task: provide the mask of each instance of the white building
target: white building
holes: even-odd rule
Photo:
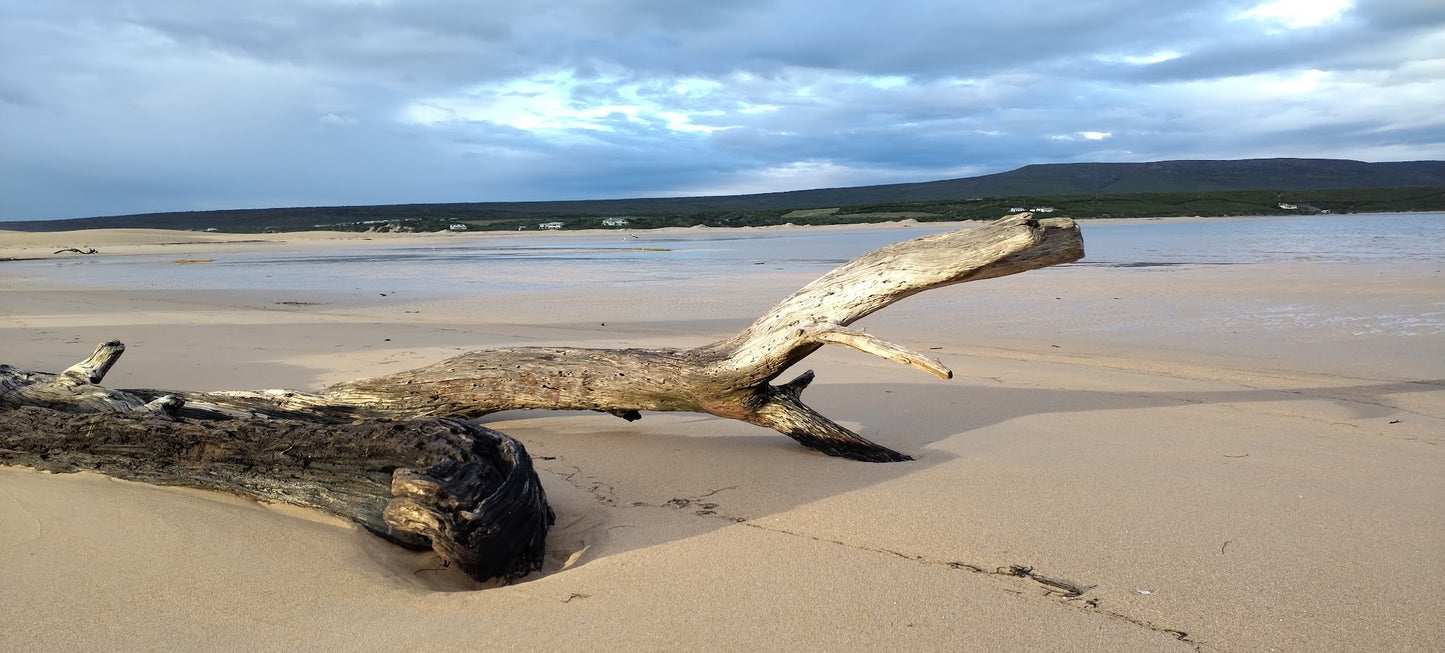
[[[610,227],[626,226],[630,223],[628,219],[619,217],[609,217],[602,220],[602,225]]]
[[[465,223],[451,223],[448,228],[452,231],[465,231],[469,228]]]
[[[539,229],[548,230],[559,230],[564,227],[564,223],[560,221],[553,221],[551,222],[540,223],[538,226]]]

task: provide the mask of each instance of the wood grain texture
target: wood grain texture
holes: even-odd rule
[[[602,349],[534,347],[474,351],[416,370],[337,384],[313,393],[284,390],[202,392],[107,388],[99,384],[126,348],[118,341],[103,343],[89,357],[56,375],[0,365],[0,464],[25,465],[53,471],[92,470],[127,479],[216,490],[320,509],[347,518],[400,545],[430,548],[474,577],[514,579],[540,567],[546,534],[554,517],[523,445],[505,434],[460,420],[508,409],[580,409],[607,412],[634,421],[645,411],[702,412],[770,428],[824,454],[871,462],[907,461],[911,457],[869,441],[802,403],[801,395],[815,377],[811,370],[784,384],[772,384],[781,373],[826,344],[844,345],[950,379],[952,372],[936,359],[848,326],[901,299],[941,286],[1002,276],[1080,259],[1084,249],[1077,225],[1067,218],[1039,220],[1022,213],[975,228],[917,238],[869,252],[831,271],[786,298],[736,336],[694,349]]]
[[[470,352],[421,369],[334,385],[307,400],[385,414],[474,417],[501,410],[530,408],[598,410],[636,417],[642,410],[703,412],[772,428],[809,447],[831,455],[876,462],[901,461],[910,457],[869,441],[816,413],[800,401],[802,385],[771,386],[774,379],[826,343],[839,344],[880,356],[947,378],[952,374],[940,361],[847,326],[893,303],[926,290],[969,281],[992,278],[1077,260],[1083,256],[1083,243],[1076,224],[1068,218],[1034,219],[1031,214],[1018,214],[975,228],[917,238],[874,250],[840,266],[786,298],[735,337],[694,349],[591,349],[560,347],[527,347]]]

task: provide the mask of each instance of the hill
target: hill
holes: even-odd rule
[[[480,229],[514,229],[547,218],[589,218],[567,227],[588,226],[606,216],[648,217],[649,225],[702,224],[738,225],[773,223],[798,209],[841,208],[834,213],[857,215],[885,211],[935,213],[929,206],[967,201],[988,205],[979,217],[1003,204],[1036,202],[1056,198],[1091,198],[1097,210],[1102,199],[1141,194],[1225,194],[1249,191],[1334,191],[1350,189],[1400,189],[1405,196],[1432,195],[1428,190],[1445,187],[1445,161],[1387,162],[1376,163],[1329,159],[1250,159],[1242,160],[1191,160],[1131,163],[1037,164],[998,174],[939,181],[728,196],[532,202],[491,202],[338,207],[311,207],[159,213],[60,220],[0,222],[0,229],[35,231],[104,228],[214,229],[230,232],[286,231],[325,228],[354,229],[408,223],[414,229],[437,229],[458,221]],[[1232,206],[1230,199],[1208,202],[1193,201],[1196,209],[1208,205]],[[840,221],[822,214],[812,221]],[[1416,202],[1413,207],[1433,208],[1435,204]],[[1381,205],[1377,210],[1412,210]],[[1158,202],[1134,203],[1139,206],[1158,206]],[[1167,214],[1215,214],[1206,211]],[[1423,189],[1420,193],[1404,192],[1406,188]]]
[[[1220,161],[1168,161],[1144,163],[1094,163],[1031,165],[1010,172],[981,177],[935,182],[921,192],[936,192],[945,189],[955,193],[973,191],[973,195],[1054,195],[1113,194],[1258,190],[1326,190],[1335,189],[1445,186],[1445,161],[1391,162],[1373,163],[1345,160],[1309,159],[1249,159]]]

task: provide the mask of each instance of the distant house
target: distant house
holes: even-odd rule
[[[1297,204],[1284,203],[1280,203],[1276,206],[1282,210],[1297,210],[1298,208]]]
[[[548,230],[559,230],[564,227],[564,223],[560,221],[553,221],[551,222],[540,223],[538,226],[539,229]]]
[[[1031,212],[1038,213],[1051,213],[1057,210],[1055,207],[1037,207],[1030,209]]]
[[[448,226],[451,231],[464,231],[468,230],[468,226],[464,223],[452,223]]]
[[[1026,211],[1026,207],[1011,207],[1007,210],[1011,213],[1020,213]]]
[[[613,227],[626,226],[630,223],[628,219],[619,217],[609,217],[602,220],[602,226]]]

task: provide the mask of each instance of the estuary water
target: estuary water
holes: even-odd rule
[[[1445,212],[1401,214],[1363,214],[1206,219],[1194,221],[1135,221],[1092,224],[1081,220],[1087,251],[1086,262],[1126,265],[1169,264],[1229,264],[1290,262],[1365,263],[1408,261],[1445,261]]]
[[[695,232],[628,230],[579,234],[515,234],[455,242],[327,248],[284,252],[207,250],[207,245],[185,246],[184,257],[213,259],[203,264],[175,264],[178,254],[23,261],[0,264],[0,284],[18,283],[28,278],[53,285],[92,289],[173,289],[346,291],[365,289],[401,293],[412,298],[439,298],[486,294],[490,290],[544,289],[581,278],[608,284],[665,283],[686,278],[733,276],[761,270],[820,273],[871,249],[909,238],[944,231],[944,227],[916,224],[855,231],[811,230],[699,230]],[[1445,261],[1445,212],[1205,219],[1186,221],[1080,221],[1088,255],[1077,265],[1136,267],[1302,262],[1367,263]]]
[[[910,312],[910,301],[871,318],[866,326],[921,342],[947,342],[964,329],[970,338],[1023,347],[1041,346],[1138,356],[1140,351],[1208,361],[1223,355],[1265,367],[1392,378],[1440,379],[1445,362],[1445,213],[1418,213],[1169,220],[1081,221],[1087,257],[1076,263],[929,295],[924,313]],[[209,244],[178,245],[167,253],[0,262],[0,290],[52,292],[78,291],[76,308],[82,311],[90,291],[129,293],[151,299],[174,298],[184,310],[241,307],[280,311],[405,310],[405,314],[445,315],[457,301],[491,320],[490,306],[512,306],[502,319],[545,324],[590,324],[592,319],[646,333],[655,321],[677,321],[678,305],[650,308],[618,303],[608,291],[624,286],[634,300],[677,283],[700,289],[681,314],[707,323],[694,326],[726,333],[742,328],[755,314],[720,316],[709,306],[715,292],[724,303],[746,297],[760,311],[813,278],[871,249],[947,229],[944,225],[902,224],[864,229],[752,229],[530,233],[405,239],[291,249]],[[931,310],[956,319],[921,318]]]

